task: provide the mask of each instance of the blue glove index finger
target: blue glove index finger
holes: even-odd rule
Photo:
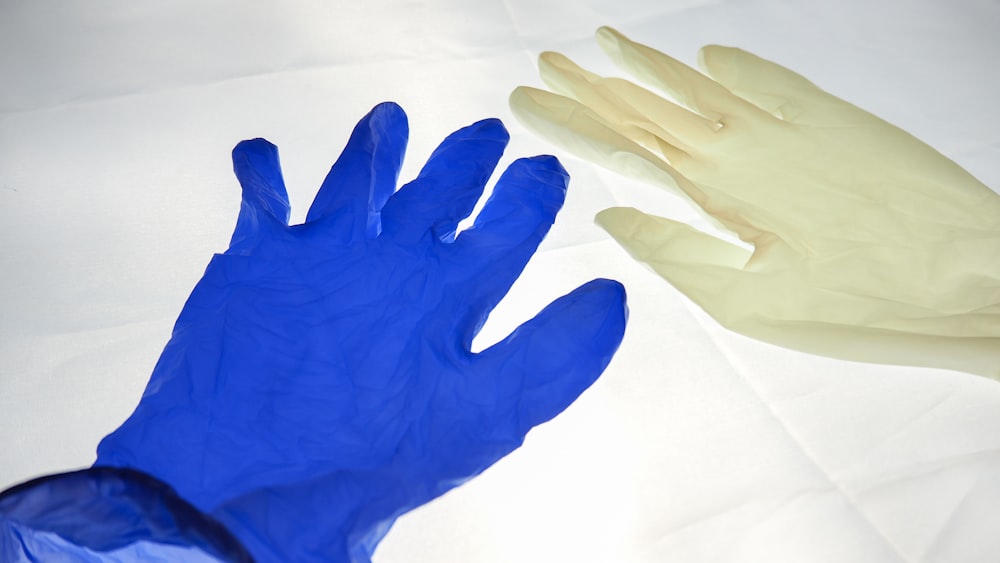
[[[415,180],[406,185],[390,198],[382,213],[383,233],[399,241],[412,242],[430,231],[434,237],[445,242],[453,240],[458,223],[472,212],[508,143],[510,134],[498,119],[486,119],[463,128],[449,135],[434,151]]]
[[[408,122],[405,112],[395,103],[385,102],[376,106],[356,125],[346,146],[326,177],[307,214],[306,223],[314,223],[329,217],[336,217],[336,225],[330,227],[349,240],[376,237],[380,229],[379,213],[388,199],[395,191],[408,139]]]
[[[286,226],[290,216],[290,206],[280,167],[277,147],[266,140],[259,138],[240,142],[234,149],[232,153],[234,172],[242,187],[242,197],[241,208],[230,244],[231,252],[239,252],[239,249],[252,244],[262,235],[261,230],[269,223],[277,223]]]

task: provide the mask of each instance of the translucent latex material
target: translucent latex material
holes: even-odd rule
[[[471,342],[492,309],[505,295],[549,229],[565,198],[568,176],[554,156],[519,159],[507,168],[471,228],[456,234],[457,223],[471,213],[509,140],[504,126],[493,118],[453,132],[435,151],[414,181],[395,191],[408,135],[406,115],[390,102],[377,107],[359,123],[314,200],[304,225],[288,226],[289,206],[275,146],[262,139],[241,142],[233,152],[235,172],[243,187],[243,202],[229,250],[213,259],[185,305],[135,413],[99,445],[97,465],[136,468],[172,485],[180,495],[227,526],[259,561],[366,561],[396,517],[473,477],[520,445],[527,431],[564,410],[606,367],[623,336],[626,313],[623,287],[610,280],[593,280],[551,304],[504,340],[477,354],[470,353]]]
[[[664,54],[630,40],[608,27],[597,32],[598,44],[619,65],[662,93],[657,93],[624,79],[600,77],[552,51],[540,55],[540,73],[554,93],[526,87],[516,88],[509,101],[516,116],[530,128],[585,159],[683,193],[717,223],[753,247],[748,250],[669,219],[649,215],[632,208],[611,208],[599,213],[596,221],[637,259],[643,261],[730,329],[771,343],[828,356],[871,362],[950,368],[1000,379],[1000,197],[957,165],[906,132],[822,90],[798,74],[739,49],[710,45],[701,49],[699,61],[707,76]]]

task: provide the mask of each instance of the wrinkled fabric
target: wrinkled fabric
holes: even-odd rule
[[[25,562],[81,562],[190,561],[248,563],[252,561],[248,552],[222,525],[203,514],[177,495],[172,488],[152,477],[131,469],[101,467],[39,478],[11,488],[0,494],[0,560],[6,563]]]
[[[458,223],[471,213],[509,140],[499,120],[484,120],[453,133],[437,148],[414,181],[395,191],[409,130],[404,112],[393,103],[376,106],[359,124],[318,192],[303,225],[288,226],[290,209],[275,146],[262,139],[241,142],[233,152],[234,170],[243,188],[242,205],[229,250],[214,257],[184,307],[133,416],[100,443],[96,466],[136,468],[169,484],[196,507],[223,522],[260,561],[366,561],[397,516],[466,481],[520,445],[527,431],[561,412],[600,375],[621,341],[626,318],[624,289],[615,281],[595,280],[558,299],[503,340],[479,353],[471,353],[471,341],[545,236],[563,202],[569,177],[554,156],[517,159],[503,174],[471,228],[456,233]]]
[[[953,162],[904,131],[824,91],[792,71],[738,49],[711,45],[703,48],[698,59],[707,76],[662,53],[632,41],[608,27],[598,30],[597,41],[615,63],[672,99],[624,79],[597,76],[555,52],[540,55],[541,76],[554,93],[521,86],[511,96],[512,110],[527,126],[573,152],[608,167],[674,190],[696,204],[721,228],[737,235],[750,249],[694,229],[688,225],[626,207],[606,209],[596,221],[637,259],[649,265],[726,327],[749,336],[794,349],[851,360],[955,369],[1000,379],[1000,197]]]

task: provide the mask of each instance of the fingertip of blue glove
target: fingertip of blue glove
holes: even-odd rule
[[[239,142],[232,152],[234,171],[244,190],[244,199],[255,200],[271,214],[282,221],[287,221],[290,214],[290,206],[288,202],[287,193],[281,173],[277,146],[263,138],[256,138]]]
[[[473,123],[470,125],[459,130],[454,134],[460,134],[466,138],[484,138],[495,139],[502,142],[506,145],[510,137],[509,133],[502,121],[496,118],[488,118]]]
[[[556,157],[549,155],[539,155],[537,156],[521,158],[513,162],[504,173],[500,183],[508,187],[515,187],[519,190],[528,190],[533,195],[525,201],[537,201],[540,210],[545,210],[546,214],[554,216],[564,203],[570,178],[568,173]]]
[[[474,184],[485,184],[504,151],[509,141],[509,134],[501,121],[494,118],[482,120],[461,128],[448,135],[439,145],[421,171],[420,178],[443,174],[447,176],[457,167],[469,167],[480,170],[481,178],[475,179]]]
[[[361,123],[368,122],[369,127],[378,131],[389,131],[393,132],[392,138],[406,138],[408,134],[408,118],[403,108],[394,102],[388,101],[377,104],[361,121]]]
[[[524,157],[517,160],[509,168],[515,170],[517,174],[556,188],[564,193],[569,186],[570,176],[557,157],[550,155],[538,155],[530,157]]]
[[[623,284],[615,280],[602,278],[598,278],[584,285],[584,287],[589,287],[598,292],[604,300],[609,311],[617,311],[619,314],[611,316],[608,328],[609,332],[618,334],[619,343],[623,335],[628,321],[629,313],[627,292]]]
[[[264,174],[270,175],[271,169],[278,160],[278,147],[264,138],[255,138],[241,141],[233,148],[232,155],[234,170],[241,179],[244,172],[253,171]]]
[[[624,304],[627,299],[627,293],[623,284],[616,280],[604,278],[597,278],[580,286],[579,291],[590,293],[599,293],[604,294],[609,298]]]
[[[626,325],[628,316],[627,293],[623,285],[619,281],[603,278],[597,278],[579,287],[573,293],[577,306],[596,313],[606,312],[607,316],[602,333],[602,337],[612,337],[617,334],[617,340],[620,341]],[[578,303],[583,301],[583,305]]]
[[[501,121],[494,118],[482,120],[461,128],[448,135],[439,145],[421,170],[419,178],[439,177],[439,182],[449,178],[468,188],[478,188],[460,190],[465,195],[473,195],[477,198],[501,157],[509,141],[509,134]],[[454,182],[444,181],[447,185]]]
[[[277,146],[266,139],[257,137],[259,138],[247,139],[239,142],[233,150],[235,156],[237,152],[256,151],[277,151]]]
[[[385,101],[377,104],[370,110],[369,114],[380,118],[391,119],[406,119],[406,114],[402,107],[392,101]]]

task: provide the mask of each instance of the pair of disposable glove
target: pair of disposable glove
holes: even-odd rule
[[[471,227],[456,234],[458,222],[471,214],[509,139],[499,120],[484,120],[453,133],[436,149],[416,179],[395,191],[408,135],[407,117],[396,104],[377,105],[359,124],[317,194],[304,224],[288,227],[289,207],[275,146],[261,139],[241,142],[233,152],[235,171],[244,191],[241,208],[229,250],[214,257],[186,303],[134,414],[101,442],[94,468],[28,482],[0,495],[0,561],[201,561],[366,562],[396,517],[470,479],[520,445],[528,430],[561,412],[600,375],[622,339],[626,320],[625,293],[618,282],[597,279],[556,300],[502,341],[476,354],[470,351],[473,338],[534,253],[563,203],[569,177],[554,156],[516,160],[503,174]]]
[[[498,121],[485,121],[453,134],[435,153],[416,181],[393,194],[407,132],[401,110],[384,104],[361,122],[317,197],[304,225],[287,227],[288,206],[273,146],[259,139],[239,145],[233,155],[245,195],[231,249],[213,260],[185,308],[135,415],[101,444],[97,468],[28,483],[0,495],[1,556],[12,561],[33,552],[41,561],[89,549],[137,559],[195,557],[193,550],[227,560],[366,561],[395,517],[457,485],[517,447],[527,430],[560,412],[602,372],[621,339],[625,321],[624,293],[617,283],[597,280],[560,299],[504,341],[478,355],[468,352],[472,337],[530,257],[562,202],[567,175],[551,156],[519,161],[509,168],[472,229],[455,236],[456,223],[470,213],[508,138]],[[597,38],[614,60],[674,98],[677,104],[626,80],[596,76],[555,53],[542,54],[542,76],[557,94],[521,87],[511,97],[512,108],[525,123],[580,155],[679,191],[753,248],[732,245],[682,224],[626,208],[604,210],[597,221],[628,249],[732,329],[781,345],[848,359],[952,368],[1000,378],[1000,198],[948,159],[899,129],[817,88],[798,74],[739,50],[709,45],[700,55],[708,76],[604,27]]]
[[[799,350],[851,360],[954,369],[1000,379],[1000,197],[946,157],[904,131],[824,91],[792,71],[738,49],[712,45],[702,48],[698,61],[707,75],[606,27],[597,32],[598,43],[613,61],[659,93],[624,79],[595,75],[555,52],[540,55],[540,75],[553,92],[524,87],[516,89],[509,100],[516,115],[526,125],[570,151],[608,167],[671,189],[694,203],[719,227],[738,236],[746,245],[735,245],[680,223],[629,208],[612,208],[599,213],[596,221],[637,259],[643,261],[725,326],[755,338]]]

